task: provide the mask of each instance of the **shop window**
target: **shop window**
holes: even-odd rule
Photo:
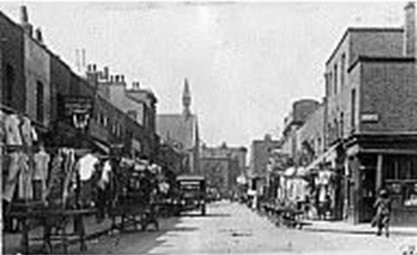
[[[403,205],[406,206],[417,206],[417,183],[407,183],[403,185]]]
[[[39,81],[37,81],[36,84],[36,116],[38,121],[42,123],[44,119],[44,85]]]
[[[345,53],[343,53],[341,59],[341,68],[340,72],[341,80],[340,78],[341,88],[342,86],[342,89],[345,84],[345,65],[346,57]]]
[[[356,110],[356,89],[352,89],[351,94],[351,114],[350,112],[351,118],[351,127],[352,131],[354,131],[356,123],[355,124]]]
[[[334,92],[335,96],[338,92],[338,68],[337,64],[335,64],[334,67]]]

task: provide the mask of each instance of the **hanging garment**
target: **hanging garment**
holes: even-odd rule
[[[83,181],[89,180],[92,176],[94,171],[95,171],[95,166],[98,162],[99,164],[99,159],[93,155],[89,153],[80,159],[77,164],[77,168],[80,175],[80,180]]]
[[[8,154],[8,174],[5,180],[3,191],[3,199],[7,201],[7,202],[11,202],[13,199],[13,197],[16,185],[18,180],[19,174],[22,168],[22,153],[17,151],[18,152],[13,152]]]
[[[64,206],[69,198],[69,197],[74,196],[75,196],[75,193],[72,185],[70,185],[76,183],[75,168],[75,163],[76,165],[75,157],[75,153],[74,149],[65,149],[63,150],[64,160],[64,167],[65,177],[63,187],[63,196],[62,194]]]
[[[33,171],[29,166],[29,158],[27,154],[22,153],[21,159],[21,169],[19,177],[19,198],[22,199],[29,200],[33,199],[33,194],[32,179]]]
[[[101,176],[99,181],[98,182],[98,187],[104,190],[106,186],[106,184],[108,184],[110,180],[110,176],[109,175],[111,171],[111,165],[109,160],[107,160],[104,164]]]
[[[42,149],[40,151],[34,155],[34,168],[33,179],[34,185],[35,199],[37,200],[41,199],[44,200],[45,198],[46,191],[47,187],[46,183],[48,175],[49,166],[50,160],[50,155],[47,153]]]
[[[12,145],[19,146],[23,145],[19,127],[20,123],[20,121],[17,115],[15,114],[11,114],[6,117],[5,120],[6,140],[6,144],[8,145]]]
[[[20,129],[24,144],[29,147],[32,147],[33,143],[32,128],[31,122],[29,118],[27,117],[23,117],[23,119]]]
[[[62,195],[62,176],[64,175],[63,170],[62,164],[63,162],[63,158],[61,150],[59,150],[57,154],[53,157],[51,167],[50,174],[47,185],[47,190],[45,196],[48,200],[60,199]]]
[[[6,142],[6,135],[5,124],[5,120],[7,115],[2,111],[0,109],[0,144],[2,144]]]

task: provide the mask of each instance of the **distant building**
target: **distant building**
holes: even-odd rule
[[[199,135],[197,115],[191,113],[190,107],[191,105],[191,95],[187,78],[185,79],[182,99],[183,107],[183,112],[180,114],[157,114],[157,130],[158,134],[161,138],[161,142],[172,145],[178,150],[187,155],[185,159],[187,161],[183,165],[184,167],[183,172],[188,173],[199,173]]]
[[[267,166],[269,161],[270,154],[272,150],[281,148],[283,142],[279,140],[273,140],[270,135],[266,135],[264,140],[256,140],[252,141],[251,149],[250,153],[250,173],[249,175],[253,176],[257,175],[260,176],[265,176],[267,170]]]
[[[92,84],[99,95],[122,111],[132,120],[141,126],[142,138],[139,140],[133,138],[131,146],[143,156],[152,154],[152,158],[156,157],[155,153],[157,152],[158,140],[156,133],[156,109],[157,97],[149,90],[140,88],[139,82],[133,82],[132,87],[128,88],[124,75],[111,75],[108,67],[104,67],[102,71],[97,70],[96,65],[87,65],[86,79]]]
[[[208,147],[205,145],[202,146],[200,157],[201,164],[200,168],[200,172],[206,176],[210,185],[219,188],[223,192],[235,190],[237,186],[237,176],[246,176],[246,159],[247,149],[244,147],[229,147],[225,142],[221,146],[215,147]],[[224,180],[221,182],[218,180]]]

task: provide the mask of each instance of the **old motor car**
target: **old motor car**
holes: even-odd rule
[[[200,209],[201,211],[201,215],[206,215],[206,181],[204,176],[192,175],[182,175],[178,176],[176,180],[180,191],[180,195],[181,211],[186,211]]]

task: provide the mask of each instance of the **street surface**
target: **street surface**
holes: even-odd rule
[[[208,206],[208,215],[204,217],[197,215],[182,216],[177,218],[161,219],[159,231],[153,231],[139,232],[131,231],[104,237],[89,243],[88,254],[402,254],[399,248],[404,241],[414,237],[406,236],[394,232],[390,238],[375,236],[371,228],[366,232],[338,231],[318,231],[314,229],[314,225],[303,230],[289,229],[275,226],[265,217],[260,215],[241,204],[225,202],[219,202]],[[73,253],[77,253],[77,247],[74,246]]]

